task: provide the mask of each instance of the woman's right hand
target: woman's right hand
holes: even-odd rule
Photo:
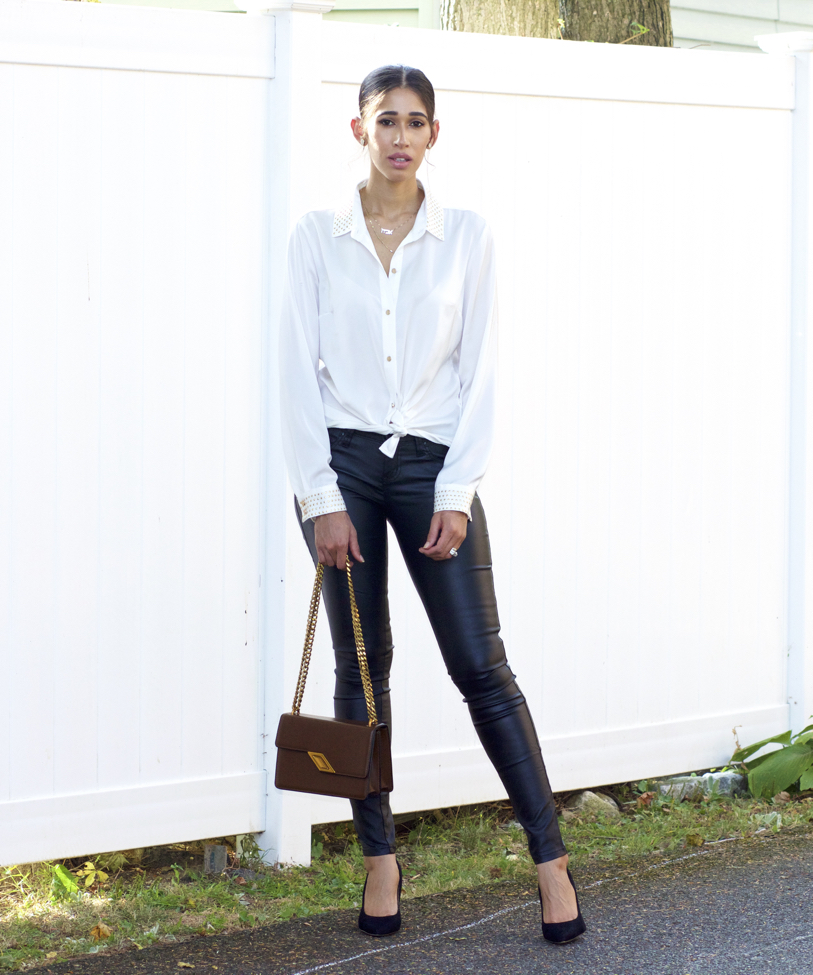
[[[335,566],[344,572],[348,561],[352,568],[353,560],[365,562],[358,545],[357,533],[346,511],[340,511],[314,517],[316,550],[319,562],[327,566]]]

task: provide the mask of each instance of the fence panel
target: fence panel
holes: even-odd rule
[[[91,10],[82,18],[68,14],[66,36],[51,45],[21,53],[22,27],[6,32],[0,106],[4,216],[0,234],[13,274],[3,296],[5,454],[2,510],[9,544],[2,550],[5,601],[0,639],[9,662],[0,777],[3,863],[262,829],[264,823],[259,640],[265,219],[266,127],[273,61],[256,70],[274,21],[265,19],[218,31],[217,19],[158,11]],[[31,15],[47,35],[48,17],[63,18],[62,4],[37,4]],[[198,69],[215,41],[220,50],[206,73]],[[77,47],[86,49],[86,67],[77,67]]]

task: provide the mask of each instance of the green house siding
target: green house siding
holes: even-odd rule
[[[327,21],[339,21],[405,27],[419,27],[419,11],[417,7],[409,8],[385,9],[380,7],[376,9],[355,9],[351,8],[334,10],[323,18]]]
[[[753,36],[768,33],[813,29],[813,0],[672,0],[671,9],[675,46],[680,47],[700,46],[704,49],[752,51],[758,50]]]
[[[439,0],[337,0],[334,10],[324,16],[325,20],[342,21],[405,27],[439,27]],[[102,0],[102,2],[136,6],[148,6],[233,12],[238,12],[232,0]]]
[[[675,46],[722,50],[757,51],[754,35],[783,31],[813,29],[813,0],[672,0],[671,9]],[[325,16],[326,20],[408,27],[439,28],[440,0],[337,0],[335,8]],[[231,0],[102,0],[102,2],[138,6],[154,6],[232,12],[238,12]]]
[[[337,0],[334,10],[324,16],[326,21],[335,20],[376,24],[395,25],[405,27],[422,27],[431,28],[439,26],[439,0]]]
[[[151,6],[181,9],[206,10],[210,11],[240,13],[230,0],[101,0],[101,2],[121,5],[140,6]]]

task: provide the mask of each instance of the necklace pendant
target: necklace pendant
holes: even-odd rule
[[[381,228],[381,233],[387,235],[393,235],[394,233],[394,229],[387,229]]]

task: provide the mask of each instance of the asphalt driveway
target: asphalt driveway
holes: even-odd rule
[[[56,975],[179,975],[183,972],[205,975],[462,975],[742,975],[813,975],[813,835],[778,835],[744,841],[723,842],[681,855],[580,871],[576,877],[589,930],[583,938],[568,946],[553,946],[542,940],[538,904],[534,886],[504,883],[403,902],[404,926],[397,936],[379,941],[365,937],[355,928],[355,912],[343,911],[235,933],[116,955],[92,956],[28,971]]]

